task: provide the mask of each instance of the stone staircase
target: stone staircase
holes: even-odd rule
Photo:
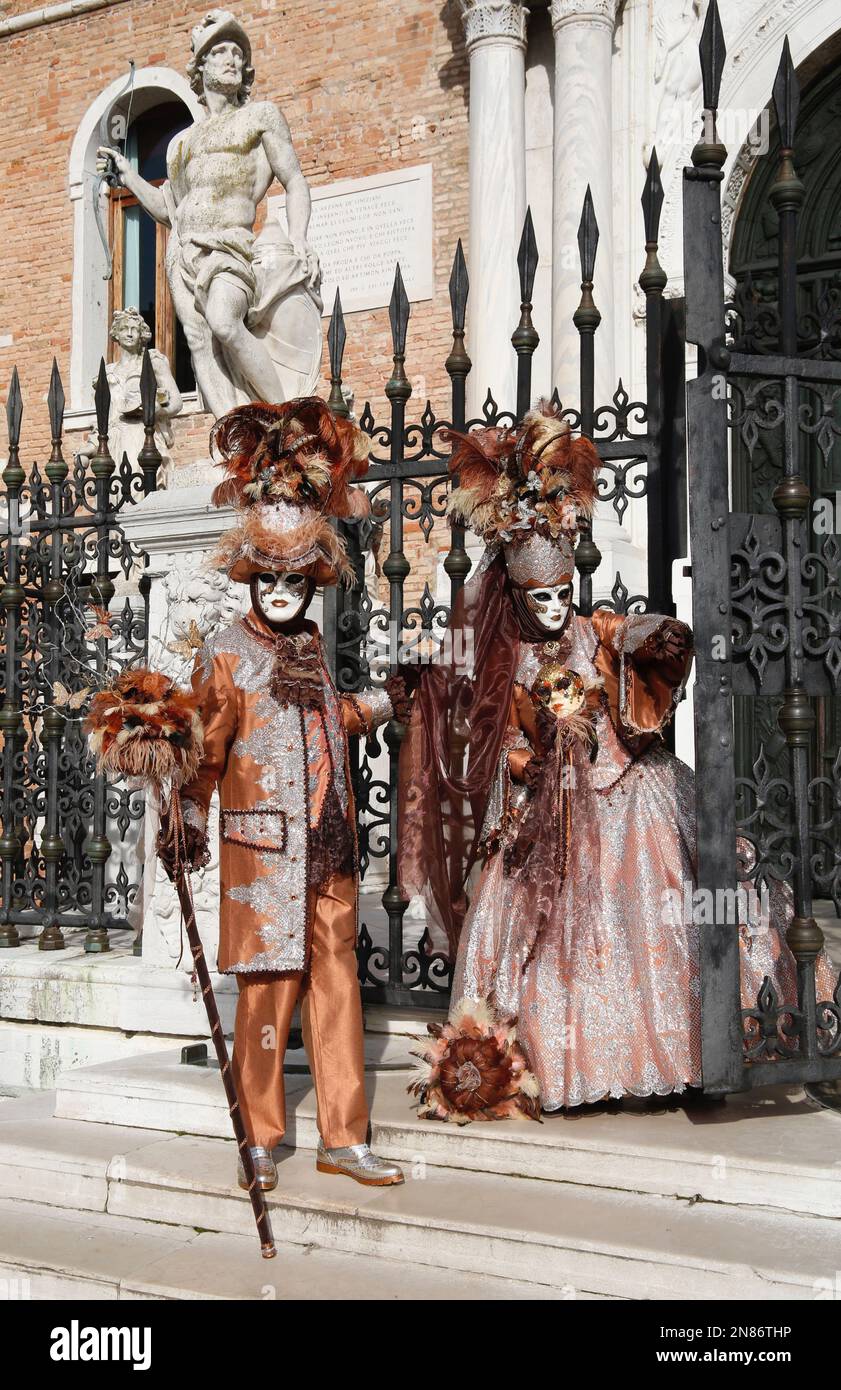
[[[0,1103],[0,1277],[29,1280],[31,1296],[108,1298],[525,1299],[621,1298],[806,1300],[836,1296],[841,1274],[841,1124],[837,1115],[816,1107],[798,1088],[779,1087],[708,1106],[625,1101],[622,1108],[462,1128],[419,1121],[406,1096],[407,1039],[384,1033],[367,1038],[374,1146],[405,1165],[407,1182],[400,1188],[369,1189],[315,1172],[315,1101],[303,1059],[290,1053],[288,1143],[278,1151],[281,1182],[269,1201],[279,1258],[261,1261],[248,1198],[234,1185],[235,1151],[218,1070],[180,1064],[179,1052],[165,1052],[63,1072],[54,1092],[34,1093]]]

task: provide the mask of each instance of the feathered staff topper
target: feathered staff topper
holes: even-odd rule
[[[192,779],[199,767],[203,749],[203,731],[196,701],[191,692],[180,689],[169,677],[146,668],[129,668],[121,673],[112,686],[99,692],[93,697],[85,725],[89,745],[97,761],[97,770],[113,778],[123,776],[139,780],[159,795]]]

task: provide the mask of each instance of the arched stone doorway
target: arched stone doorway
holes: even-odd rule
[[[131,124],[144,121],[156,108],[173,110],[178,107],[184,110],[184,124],[201,116],[202,109],[184,76],[168,68],[149,67],[136,70],[130,108],[125,73],[121,74],[91,102],[78,127],[72,143],[68,169],[70,197],[74,212],[74,241],[70,394],[71,409],[89,409],[92,405],[93,382],[101,357],[109,352],[109,311],[113,306],[113,285],[104,278],[106,260],[94,214],[93,195],[96,179],[96,151],[103,138],[102,121],[108,115],[131,116]],[[109,218],[107,203],[103,193],[103,217]]]

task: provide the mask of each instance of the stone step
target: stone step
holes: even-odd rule
[[[174,961],[159,965],[133,955],[134,933],[114,931],[108,954],[91,956],[84,951],[85,930],[68,931],[66,949],[54,952],[39,952],[36,938],[25,939],[18,948],[4,952],[0,974],[0,1085],[53,1090],[61,1072],[85,1066],[124,1061],[143,1053],[168,1052],[209,1037],[205,1007],[193,997],[189,963],[174,969]],[[416,1010],[414,1015],[377,1005],[365,1008],[366,1032],[396,1039],[425,1031],[428,1020],[445,1017],[443,1010]],[[236,980],[212,972],[212,980],[223,1027],[229,1040],[233,1031],[237,999]]]
[[[256,1236],[203,1232],[112,1215],[62,1211],[43,1204],[0,1200],[0,1297],[60,1300],[236,1300],[397,1301],[412,1300],[485,1301],[562,1300],[566,1293],[514,1280],[478,1275],[445,1274],[428,1267],[300,1245],[281,1247],[272,1262],[261,1259]]]
[[[93,1027],[79,1027],[68,1024],[28,1023],[0,1019],[0,1083],[4,1088],[15,1087],[22,1090],[37,1088],[54,1090],[59,1074],[67,1070],[130,1059],[140,1054],[171,1053],[174,1048],[195,1043],[196,1038],[190,1036],[176,1037],[122,1032],[118,1030]]]
[[[402,1187],[368,1190],[347,1179],[317,1174],[312,1151],[302,1149],[281,1158],[279,1188],[269,1196],[275,1238],[280,1248],[307,1247],[469,1275],[513,1279],[574,1298],[580,1291],[614,1298],[807,1300],[832,1287],[838,1262],[838,1226],[835,1220],[753,1206],[740,1206],[426,1164],[420,1151]],[[235,1185],[234,1141],[45,1117],[27,1098],[0,1106],[0,1199],[56,1208],[56,1213],[87,1211],[146,1223],[254,1239],[252,1213],[246,1196]]]
[[[119,1124],[227,1138],[231,1137],[231,1124],[221,1076],[212,1046],[208,1043],[209,1065],[184,1065],[177,1050],[68,1070],[58,1076],[55,1095],[55,1116],[60,1118]],[[410,1040],[398,1035],[378,1034],[365,1037],[366,1071],[384,1074],[392,1070],[403,1076],[402,1089],[405,1095],[406,1075],[412,1061],[408,1051]],[[288,1050],[284,1067],[288,1106],[291,1113],[295,1095],[312,1087],[305,1050]]]
[[[125,1034],[138,1033],[161,1037],[205,1037],[209,1031],[203,1003],[194,1001],[189,964],[177,970],[173,965],[152,965],[133,955],[131,933],[114,933],[110,951],[101,955],[84,953],[84,932],[68,933],[68,945],[62,951],[40,952],[36,940],[25,941],[16,949],[4,951],[0,979],[0,1019],[44,1025],[70,1025],[81,1028],[115,1030]],[[232,1030],[238,991],[234,977],[212,975],[220,1015],[226,1032]]]
[[[407,1072],[379,1070],[369,1077],[373,1141],[379,1152],[403,1162],[561,1182],[727,1204],[768,1207],[830,1217],[841,1217],[841,1166],[834,1161],[841,1138],[841,1115],[816,1107],[798,1087],[769,1088],[729,1098],[722,1104],[671,1105],[627,1099],[617,1111],[589,1107],[546,1118],[542,1124],[520,1121],[473,1124],[465,1127],[419,1120],[406,1093]],[[177,1054],[158,1054],[121,1063],[75,1070],[61,1076],[54,1112],[61,1117],[229,1139],[230,1122],[218,1069],[181,1066]],[[307,1072],[288,1074],[288,1146],[312,1150],[317,1142],[315,1098]],[[388,1058],[396,1069],[408,1063],[409,1040],[382,1035],[365,1040],[371,1062]]]

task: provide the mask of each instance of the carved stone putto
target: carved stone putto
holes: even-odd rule
[[[517,0],[460,0],[467,48],[485,39],[507,39],[526,45],[528,9]]]

